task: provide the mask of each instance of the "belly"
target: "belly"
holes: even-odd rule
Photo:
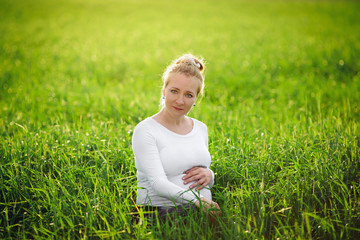
[[[170,182],[171,182],[180,187],[184,189],[184,192],[189,190],[195,192],[199,197],[199,193],[204,197],[211,200],[211,192],[209,188],[207,187],[200,190],[201,191],[196,190],[196,188],[190,190],[189,186],[196,182],[196,181],[191,182],[185,185],[184,184],[182,178],[186,174],[181,174],[176,176],[170,177],[168,178]]]

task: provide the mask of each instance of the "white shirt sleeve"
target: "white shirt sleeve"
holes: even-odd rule
[[[215,178],[214,173],[210,168],[208,168],[210,171],[212,175],[212,178],[208,186],[208,187],[212,187],[214,184],[214,176]],[[208,126],[204,125],[205,129],[206,137],[205,136],[206,142],[207,150],[208,148],[208,132],[207,127]]]
[[[208,183],[208,187],[212,187],[214,184],[214,172],[209,168],[208,168],[210,171],[212,175],[212,178],[209,184]]]
[[[193,202],[202,196],[200,194],[196,194],[190,190],[185,188],[182,188],[173,183],[169,181],[164,170],[161,160],[160,161],[159,151],[156,144],[156,140],[149,130],[147,129],[145,125],[140,126],[138,125],[135,129],[133,135],[132,141],[132,145],[135,157],[135,164],[138,172],[140,172],[146,176],[147,180],[150,184],[153,189],[159,196],[164,197],[176,202],[182,203]]]

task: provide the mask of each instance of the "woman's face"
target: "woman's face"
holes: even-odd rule
[[[165,89],[163,89],[163,96],[165,96],[165,108],[176,116],[184,115],[188,113],[195,102],[198,96],[197,92],[200,87],[200,81],[195,77],[187,76],[181,73],[174,73],[169,76],[169,82]]]

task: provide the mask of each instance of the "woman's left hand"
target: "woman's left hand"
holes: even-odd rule
[[[212,175],[209,169],[197,166],[190,169],[185,172],[186,175],[182,178],[184,181],[184,185],[185,185],[191,182],[195,181],[197,182],[189,186],[190,189],[197,187],[198,190],[200,190],[207,186],[211,181],[212,179]]]

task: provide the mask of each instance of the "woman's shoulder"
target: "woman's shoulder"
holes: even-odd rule
[[[153,119],[151,117],[147,117],[147,118],[143,120],[140,122],[135,126],[134,131],[136,130],[145,129],[143,130],[147,129],[151,129],[154,125]]]
[[[156,130],[156,126],[154,124],[152,119],[150,118],[146,118],[137,124],[134,129],[132,138],[134,139],[138,139],[151,138],[155,137],[158,135]]]
[[[194,121],[195,126],[196,125],[201,129],[207,131],[207,127],[205,123],[201,122],[201,121],[194,118],[190,118]]]

